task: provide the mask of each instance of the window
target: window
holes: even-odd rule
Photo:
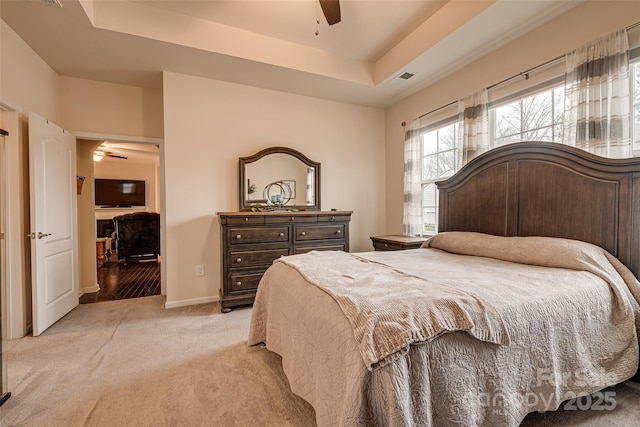
[[[541,141],[558,142],[562,140],[563,130],[564,86],[557,86],[546,91],[522,98],[502,106],[490,110],[490,120],[493,131],[492,136],[491,146],[495,147],[514,142],[527,141]]]
[[[518,99],[511,99],[504,103],[496,102],[489,110],[490,130],[490,148],[521,141],[538,141],[561,142],[563,138],[564,92],[564,85],[556,80],[551,87],[540,88],[534,93],[528,93]],[[437,233],[439,197],[435,183],[452,175],[460,168],[459,145],[459,125],[455,116],[449,123],[425,127],[422,134],[422,211],[423,235],[431,235]],[[632,124],[631,134],[635,156],[640,156],[640,58],[636,57],[630,65],[631,80]]]
[[[422,134],[422,201],[423,235],[435,234],[437,230],[438,196],[435,182],[452,175],[456,172],[459,166],[457,142],[458,136],[458,123],[453,123]]]
[[[564,85],[558,85],[537,93],[490,108],[489,116],[491,131],[491,148],[511,143],[530,140],[552,141],[561,141],[563,132]],[[460,168],[459,145],[459,133],[460,123],[456,121],[436,128],[425,128],[422,138],[422,235],[431,235],[437,233],[439,196],[435,182],[453,175]]]

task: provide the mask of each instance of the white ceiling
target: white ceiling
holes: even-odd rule
[[[254,33],[327,51],[357,60],[376,61],[390,48],[412,31],[427,18],[444,5],[447,1],[385,0],[354,1],[342,0],[341,5],[342,19],[349,24],[337,24],[329,28],[324,18],[318,2],[313,0],[264,0],[254,1],[242,0],[228,1],[220,0],[216,1],[134,0],[138,3],[197,18],[203,19]],[[315,36],[316,27],[321,34]],[[317,26],[316,18],[322,22]]]
[[[155,144],[145,143],[113,142],[115,141],[103,141],[96,150],[107,154],[99,161],[106,162],[121,162],[125,161],[128,163],[154,164],[159,165],[159,146]],[[121,156],[121,157],[113,157],[110,155]]]
[[[17,33],[60,75],[148,87],[161,87],[161,74],[164,70],[351,103],[385,108],[579,4],[581,0],[452,0],[448,1],[388,0],[341,0],[342,22],[328,27],[316,0],[239,0],[233,1],[179,0],[62,0],[62,8],[51,6],[52,0],[1,0],[0,16]],[[406,71],[416,75],[404,82],[396,78]]]

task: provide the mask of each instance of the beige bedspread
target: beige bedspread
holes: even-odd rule
[[[333,297],[351,325],[365,364],[369,370],[391,363],[407,351],[411,344],[425,343],[444,333],[456,331],[465,331],[481,341],[497,344],[508,344],[509,340],[502,318],[488,302],[468,292],[396,270],[386,265],[368,260],[342,251],[313,251],[300,255],[283,257],[275,261],[284,263],[296,269],[310,283],[318,287]]]
[[[556,409],[562,401],[574,396],[596,391],[629,378],[636,371],[638,360],[637,334],[634,325],[639,309],[633,295],[640,295],[638,283],[624,267],[598,248],[560,240],[552,242],[530,238],[498,238],[494,241],[482,235],[460,235],[446,233],[431,241],[428,248],[397,252],[375,252],[357,255],[429,281],[468,292],[490,303],[503,320],[511,341],[509,345],[495,345],[478,340],[466,332],[450,332],[423,344],[413,345],[392,363],[368,372],[351,326],[334,298],[305,279],[299,271],[281,262],[274,264],[263,277],[254,306],[249,345],[265,342],[268,349],[281,355],[292,390],[314,405],[318,425],[518,425],[529,411]],[[523,256],[529,263],[541,258],[549,266],[530,265],[488,258],[487,249],[507,256]],[[433,245],[452,251],[459,245],[474,256],[455,254],[438,249]],[[563,261],[565,252],[576,252],[579,256]]]

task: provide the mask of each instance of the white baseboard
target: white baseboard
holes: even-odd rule
[[[100,288],[99,284],[96,283],[95,285],[88,287],[81,288],[79,292],[79,297],[87,293],[94,293],[99,291],[101,289]]]
[[[189,299],[173,301],[169,302],[165,302],[165,308],[167,309],[199,304],[214,302],[218,302],[220,300],[219,296],[211,296],[209,297],[204,297]]]

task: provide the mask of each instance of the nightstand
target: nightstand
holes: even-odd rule
[[[370,237],[373,243],[374,249],[377,251],[390,251],[412,249],[420,248],[423,242],[427,240],[427,238],[419,237],[413,237],[398,235],[386,235],[384,236],[376,236]]]

